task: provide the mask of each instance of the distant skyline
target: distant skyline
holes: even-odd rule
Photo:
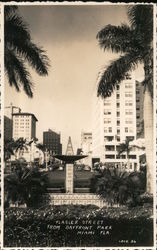
[[[128,22],[126,12],[126,5],[65,5],[39,6],[19,6],[19,13],[28,24],[33,41],[45,49],[50,60],[51,65],[48,77],[41,77],[31,70],[31,73],[34,84],[34,95],[33,99],[28,98],[23,91],[17,93],[15,89],[10,87],[5,78],[5,106],[7,106],[12,102],[15,106],[19,106],[23,112],[29,112],[34,114],[38,118],[37,127],[37,138],[42,142],[42,132],[51,129],[61,133],[61,140],[63,144],[63,153],[65,153],[69,135],[71,138],[75,153],[78,147],[80,147],[81,131],[92,131],[92,96],[96,84],[98,73],[114,59],[117,55],[101,50],[96,39],[97,32],[108,24],[118,25]],[[143,77],[143,71],[140,69],[136,71],[136,79],[139,80]]]

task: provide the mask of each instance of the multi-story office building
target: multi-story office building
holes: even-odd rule
[[[53,131],[50,128],[48,131],[44,131],[43,134],[43,144],[46,148],[48,150],[54,154],[62,154],[62,149],[61,138],[60,133],[57,133]]]
[[[12,135],[13,125],[12,119],[8,118],[10,117],[4,116],[4,139],[7,140],[11,140],[12,139]]]
[[[127,164],[128,159],[125,153],[120,156],[119,157],[118,152],[119,144],[123,142],[127,139],[131,139],[132,140],[136,139],[136,90],[135,79],[128,74],[121,84],[117,85],[116,88],[110,97],[103,99],[101,97],[97,98],[95,90],[95,95],[93,105],[93,133],[93,161],[100,161],[106,163],[117,164],[118,166],[123,164]],[[136,149],[130,152],[130,170],[138,169],[138,159]]]
[[[29,141],[34,138],[36,138],[36,122],[38,121],[34,114],[28,113],[18,112],[20,113],[13,113],[12,118],[13,116],[13,139],[17,140],[17,139],[21,137]]]

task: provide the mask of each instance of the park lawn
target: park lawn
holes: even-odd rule
[[[53,171],[49,171],[47,174],[47,185],[49,188],[58,187],[63,187],[65,183],[66,174],[65,170],[61,171],[62,170],[57,170]],[[74,174],[74,186],[77,187],[82,187],[80,186],[86,187],[90,187],[91,180],[95,175],[95,173],[89,171],[83,170],[76,171],[75,169]]]

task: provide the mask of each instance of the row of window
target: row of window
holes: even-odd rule
[[[29,129],[31,127],[29,126],[15,126],[14,128],[17,130],[21,128],[24,128]]]
[[[22,119],[24,118],[19,117],[21,118],[14,118],[14,120],[18,122],[25,121],[30,121],[30,119],[28,118]]]
[[[118,144],[118,146],[110,145],[105,145],[105,151],[116,151],[114,150],[118,151],[120,147]],[[133,149],[132,151],[134,151]]]
[[[125,106],[133,106],[133,104],[132,100],[126,100],[125,102]],[[111,105],[111,101],[109,100],[104,102],[104,106],[110,106]],[[120,104],[118,101],[116,104],[117,109],[118,108],[120,108]]]
[[[112,133],[112,127],[104,127],[104,133]],[[131,127],[125,127],[125,132],[128,133],[132,133],[133,132],[133,128]],[[120,134],[120,129],[117,129],[117,134]],[[119,120],[119,122],[120,122],[120,121]],[[120,126],[120,123],[119,124]]]
[[[106,153],[105,158],[108,159],[115,159],[115,155],[107,155]],[[126,155],[120,155],[122,156],[116,155],[116,159],[126,159]],[[129,159],[136,159],[136,155],[129,155]]]
[[[111,122],[111,118],[104,118],[104,124],[110,124]],[[128,119],[125,120],[125,124],[133,124],[133,120],[128,118]],[[117,120],[117,126],[121,125],[120,124],[120,120]]]
[[[133,93],[131,92],[125,92],[125,97],[133,97]],[[120,93],[117,93],[116,96],[117,99],[121,98],[120,97]]]
[[[126,115],[132,115],[133,114],[133,110],[129,109],[126,109],[125,112]],[[107,109],[104,110],[104,115],[111,115],[111,110]],[[117,116],[118,118],[120,116],[120,112],[118,110],[116,114]]]

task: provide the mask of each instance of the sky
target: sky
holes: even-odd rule
[[[21,88],[21,93],[17,93],[15,89],[10,87],[5,77],[5,107],[11,103],[21,108],[23,112],[31,112],[38,118],[37,127],[37,137],[42,143],[42,132],[51,129],[61,133],[61,138],[63,145],[63,154],[65,151],[69,135],[71,135],[73,147],[75,152],[80,145],[81,131],[92,131],[92,99],[97,81],[98,73],[112,61],[112,60],[118,56],[109,52],[104,52],[99,46],[96,37],[97,33],[107,24],[119,25],[122,23],[127,23],[126,6],[120,5],[66,5],[39,6],[19,6],[19,13],[28,24],[33,42],[44,48],[50,60],[49,74],[45,77],[38,76],[34,71],[30,70],[34,85],[34,96],[31,100],[26,95]]]

